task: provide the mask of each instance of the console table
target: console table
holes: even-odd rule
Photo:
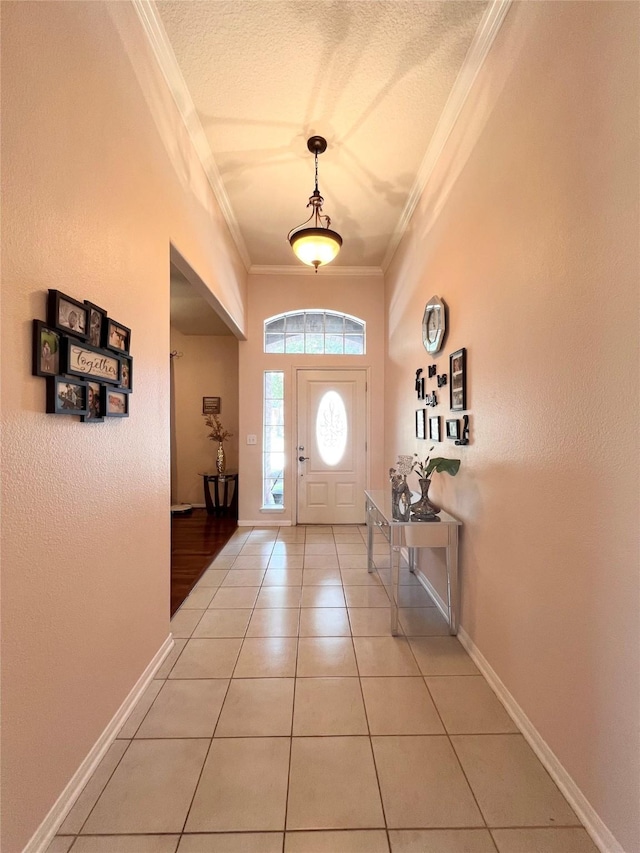
[[[408,548],[410,572],[415,572],[416,551],[422,548],[446,548],[447,590],[447,614],[451,634],[456,635],[459,606],[458,569],[458,531],[461,523],[443,510],[438,516],[439,521],[407,522],[393,520],[391,492],[390,488],[386,490],[365,491],[368,571],[373,572],[373,532],[377,527],[389,542],[393,598],[391,606],[391,634],[395,636],[398,632],[398,615],[400,554],[402,547]]]
[[[201,473],[203,480],[204,493],[206,508],[209,515],[225,516],[228,514],[237,517],[238,505],[238,473],[229,471],[222,474]],[[233,490],[229,501],[229,483],[233,483]],[[210,484],[214,484],[212,500]],[[220,497],[220,485],[222,488],[222,501]]]

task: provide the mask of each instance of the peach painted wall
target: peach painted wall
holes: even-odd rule
[[[238,341],[232,336],[185,335],[171,327],[171,349],[183,352],[182,357],[174,360],[177,482],[177,501],[185,503],[204,504],[202,480],[198,472],[215,471],[215,461],[218,444],[207,437],[207,430],[202,413],[202,397],[207,396],[221,396],[221,421],[224,428],[234,435],[223,443],[229,470],[237,470],[238,462]]]
[[[382,275],[337,275],[321,270],[316,276],[313,272],[296,275],[250,275],[247,340],[239,343],[240,401],[240,495],[239,518],[242,523],[281,524],[295,523],[296,512],[295,497],[296,484],[290,457],[286,463],[284,513],[261,512],[262,496],[262,459],[263,375],[265,370],[283,370],[285,374],[285,442],[292,458],[295,442],[295,410],[294,395],[296,368],[332,369],[337,367],[364,368],[370,371],[369,398],[369,462],[371,487],[379,488],[382,480],[383,464],[383,419],[381,406],[384,390],[384,300]],[[327,356],[264,354],[263,349],[263,325],[265,319],[283,312],[306,309],[327,309],[355,316],[366,321],[367,351],[364,356]],[[258,441],[256,446],[246,446],[246,434],[256,434]]]
[[[425,302],[434,292],[446,300],[450,314],[448,339],[437,363],[439,372],[448,370],[447,353],[467,346],[471,443],[467,448],[439,445],[436,452],[463,459],[457,479],[439,475],[432,492],[464,525],[461,550],[462,625],[624,850],[640,851],[639,728],[638,380],[639,184],[638,154],[639,54],[639,6],[634,3],[540,3],[514,3],[387,275],[388,351],[386,386],[386,460],[429,446],[413,439],[413,366],[432,363],[421,344],[420,324]],[[444,400],[435,413],[452,417]]]
[[[242,328],[247,278],[163,80],[156,73],[133,8],[129,3],[3,2],[2,7],[2,239],[2,842],[3,853],[21,851],[169,634],[169,249],[171,240]],[[45,415],[45,380],[31,377],[31,318],[44,316],[48,287],[94,301],[132,329],[135,382],[130,418],[85,426],[72,417]]]

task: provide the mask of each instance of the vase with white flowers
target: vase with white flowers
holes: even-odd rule
[[[427,456],[423,461],[417,458],[413,463],[411,470],[418,473],[421,492],[421,498],[411,505],[411,515],[416,520],[434,520],[442,510],[430,501],[428,493],[431,482],[430,475],[434,472],[445,472],[453,476],[457,474],[460,467],[460,460]],[[417,457],[418,453],[413,455]]]
[[[220,419],[218,415],[207,415],[205,419],[205,424],[210,430],[208,437],[210,440],[217,441],[218,445],[216,457],[216,468],[218,475],[224,475],[226,468],[226,459],[224,449],[223,442],[233,435],[233,434],[223,428]]]

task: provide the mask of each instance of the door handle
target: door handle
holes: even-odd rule
[[[310,457],[299,456],[298,459],[299,462],[307,461],[309,458]]]

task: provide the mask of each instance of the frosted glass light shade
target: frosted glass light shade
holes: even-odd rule
[[[342,239],[337,232],[324,228],[306,228],[296,232],[289,238],[293,250],[297,257],[305,264],[316,267],[331,262],[337,255],[342,245]]]

